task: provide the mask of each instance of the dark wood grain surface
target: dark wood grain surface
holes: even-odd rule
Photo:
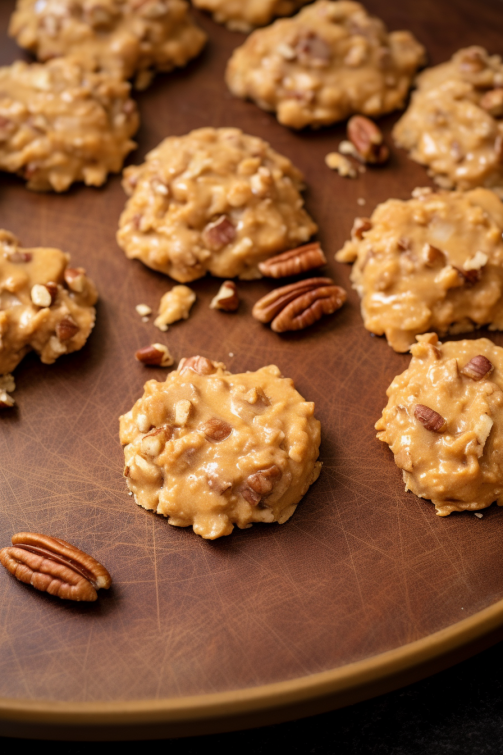
[[[113,576],[114,588],[92,605],[67,604],[37,592],[0,572],[0,697],[76,701],[151,699],[232,690],[304,676],[368,657],[429,635],[503,598],[502,544],[503,510],[491,507],[480,520],[467,513],[438,518],[432,505],[404,492],[401,476],[388,449],[376,440],[373,426],[382,411],[388,382],[408,365],[409,357],[393,353],[383,339],[371,337],[363,328],[355,292],[341,312],[300,334],[278,336],[251,318],[252,303],[272,286],[265,281],[240,285],[244,303],[236,316],[208,310],[219,281],[208,279],[193,283],[198,299],[189,321],[172,326],[165,337],[138,317],[133,306],[144,301],[154,308],[172,281],[126,259],[114,241],[117,221],[125,200],[119,177],[112,177],[103,189],[76,187],[63,196],[30,194],[18,178],[0,175],[0,226],[15,232],[25,245],[51,245],[71,252],[73,263],[85,266],[101,291],[96,329],[83,351],[48,367],[29,355],[16,371],[18,409],[0,418],[0,546],[9,544],[11,534],[20,530],[40,531],[69,540],[104,562]],[[188,530],[173,529],[162,519],[135,506],[122,479],[122,452],[118,440],[118,418],[141,394],[144,381],[166,373],[142,367],[133,359],[134,350],[154,340],[164,340],[177,358],[198,353],[223,361],[235,373],[275,362],[315,406],[323,428],[321,454],[324,470],[288,525],[258,526],[212,543],[203,541]],[[324,155],[335,148],[344,131],[343,125],[313,133],[292,133],[253,104],[232,99],[222,81],[226,60],[244,36],[227,32],[201,13],[196,15],[211,37],[205,53],[183,71],[157,78],[152,88],[138,96],[142,124],[131,162],[137,162],[164,137],[202,126],[235,126],[264,138],[294,161],[307,177],[306,205],[320,226],[319,237],[328,256],[330,276],[349,290],[349,268],[332,259],[347,237],[355,215],[371,212],[377,203],[391,197],[406,198],[415,186],[429,184],[424,171],[395,149],[388,167],[369,171],[355,181],[343,180],[324,166]],[[427,47],[432,63],[442,62],[460,46],[476,43],[502,53],[502,8],[498,0],[429,0],[395,3],[373,0],[366,4],[392,28],[410,28]],[[14,2],[0,2],[0,64],[24,57],[5,31]],[[398,116],[381,119],[387,133]],[[502,335],[491,334],[496,343],[503,345]]]

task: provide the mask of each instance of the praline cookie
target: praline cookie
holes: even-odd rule
[[[267,25],[277,16],[289,16],[310,0],[193,0],[193,4],[197,7],[212,13],[215,22],[225,24],[230,30],[248,32],[254,27]]]
[[[139,120],[136,105],[129,96],[130,84],[104,74],[89,72],[79,64],[65,59],[56,59],[44,64],[29,64],[19,61],[8,67],[0,68],[0,169],[20,175],[27,180],[27,188],[40,191],[51,190],[63,192],[74,182],[83,181],[88,185],[100,186],[105,182],[108,173],[120,171],[125,157],[136,145],[130,138],[138,129]]]
[[[280,19],[267,28],[254,31],[243,45],[235,50],[227,66],[226,79],[231,92],[238,97],[252,99],[265,110],[275,111],[281,124],[295,128],[324,126],[346,118],[354,112],[374,117],[402,107],[416,70],[424,63],[425,53],[423,46],[407,31],[387,32],[383,22],[370,15],[358,2],[319,0],[303,9],[291,19]]]
[[[389,445],[398,467],[402,469],[406,488],[422,498],[430,499],[435,505],[437,514],[445,516],[454,511],[486,509],[494,501],[503,506],[503,349],[484,339],[439,343],[436,334],[417,336],[418,343],[411,348],[412,358],[409,368],[392,382],[387,392],[389,401],[376,425],[379,439]]]
[[[170,276],[181,283],[203,277],[207,272],[219,277],[261,277],[258,264],[276,253],[304,244],[318,228],[303,208],[303,200],[300,193],[303,188],[302,175],[287,158],[279,154],[260,138],[247,135],[237,128],[202,128],[180,137],[169,137],[147,155],[145,164],[125,168],[123,186],[130,197],[120,218],[117,239],[127,257],[140,259],[143,263]]]
[[[17,0],[16,9],[11,18],[9,33],[23,47],[34,53],[40,61],[46,61],[55,57],[70,56],[78,58],[83,65],[93,70],[97,69],[126,80],[135,75],[135,86],[142,90],[149,84],[156,70],[169,71],[178,66],[183,66],[200,52],[206,40],[206,34],[191,21],[188,3],[183,0],[64,0]]]
[[[434,329],[442,334],[467,332],[482,325],[488,325],[492,329],[503,329],[503,204],[492,191],[480,188],[465,193],[441,191],[434,193],[429,189],[415,189],[412,199],[406,201],[391,199],[378,206],[370,218],[357,218],[352,231],[352,237],[336,255],[336,260],[355,263],[351,275],[353,285],[360,295],[364,325],[372,333],[385,336],[395,351],[407,351],[417,335]]]
[[[428,172],[441,187],[465,190],[480,186],[491,188],[503,198],[503,64],[500,55],[489,55],[482,47],[470,47],[457,52],[450,61],[424,71],[417,79],[418,87],[406,112],[395,126],[393,133],[396,143],[408,151],[412,159],[428,167]]]
[[[0,375],[11,372],[29,351],[35,350],[43,363],[52,364],[59,356],[79,350],[83,347],[94,325],[97,295],[95,287],[82,268],[69,268],[70,256],[57,249],[49,248],[21,248],[15,235],[0,229]]]
[[[170,524],[182,527],[192,526],[196,533],[207,539],[214,539],[231,533],[235,524],[243,530],[253,523],[284,523],[291,517],[301,499],[320,473],[321,464],[317,461],[320,441],[320,424],[314,417],[314,403],[305,401],[295,389],[292,380],[282,377],[277,366],[268,366],[253,372],[230,374],[223,364],[198,356],[182,360],[176,372],[172,372],[163,384],[153,380],[146,383],[144,395],[120,421],[120,439],[125,448],[125,474],[128,486],[138,504],[167,517]]]

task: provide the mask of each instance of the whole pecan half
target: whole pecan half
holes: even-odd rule
[[[389,150],[384,142],[383,135],[378,126],[371,120],[364,116],[356,115],[349,119],[347,126],[347,132],[348,138],[355,147],[361,159],[368,163],[383,163],[389,158]]]
[[[109,589],[112,579],[106,568],[92,557],[79,549],[60,539],[37,533],[22,532],[12,536],[12,546],[0,549],[0,563],[20,581],[31,585],[39,590],[64,599],[79,601],[95,601],[97,597],[97,590],[101,588]]]
[[[311,278],[286,286],[274,290],[258,301],[253,307],[252,314],[259,321],[265,323],[271,322],[272,331],[281,332],[303,329],[310,326],[324,315],[332,314],[342,306],[347,296],[345,290],[335,285],[330,278]]]
[[[460,371],[460,373],[474,380],[480,380],[487,375],[495,368],[489,359],[482,355],[477,355],[470,360]]]
[[[327,261],[319,242],[313,242],[285,252],[270,258],[258,265],[260,271],[265,277],[278,278],[285,277],[299,274],[324,265]]]

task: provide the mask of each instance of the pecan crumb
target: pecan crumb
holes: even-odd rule
[[[146,365],[165,367],[173,365],[174,360],[169,351],[168,347],[162,344],[156,343],[143,347],[136,351],[135,358],[140,362]]]
[[[358,172],[352,164],[346,157],[336,152],[332,152],[326,155],[325,160],[326,165],[332,170],[336,170],[341,177],[356,178],[358,174]]]

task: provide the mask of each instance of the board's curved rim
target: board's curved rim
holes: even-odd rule
[[[481,650],[480,641],[503,627],[503,599],[469,617],[425,637],[386,652],[330,670],[290,680],[239,690],[174,698],[122,701],[71,702],[0,698],[0,736],[93,740],[102,739],[116,740],[188,736],[233,730],[280,722],[345,706],[391,690],[425,677]],[[493,644],[499,636],[485,643]]]

